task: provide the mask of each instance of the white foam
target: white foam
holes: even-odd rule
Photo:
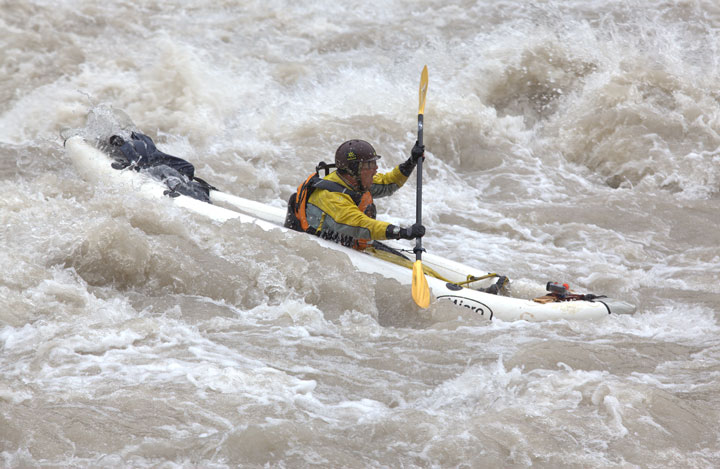
[[[717,392],[718,233],[719,181],[717,6],[708,2],[656,2],[642,6],[615,2],[477,2],[471,5],[377,2],[246,2],[242,5],[201,0],[188,3],[36,2],[5,7],[1,23],[0,150],[0,400],[5,403],[2,461],[7,465],[182,467],[342,465],[354,460],[368,466],[505,466],[600,467],[645,464],[709,467],[719,458],[711,417]],[[199,176],[227,191],[280,207],[320,160],[331,161],[339,142],[365,137],[382,153],[382,171],[405,160],[416,138],[419,72],[426,63],[430,73],[424,132],[423,220],[428,230],[422,245],[430,252],[511,277],[514,289],[532,294],[548,280],[638,303],[638,313],[591,323],[564,321],[538,324],[474,321],[436,305],[423,312],[375,276],[357,274],[346,259],[331,259],[298,236],[285,236],[235,224],[210,225],[167,204],[151,205],[112,189],[86,185],[64,156],[58,130],[83,126],[87,110],[109,105],[122,110],[165,151],[191,160]],[[380,219],[405,226],[415,221],[415,175],[395,196],[377,201]],[[660,353],[637,353],[628,365],[626,350],[644,345]],[[575,362],[567,349],[586,353]]]

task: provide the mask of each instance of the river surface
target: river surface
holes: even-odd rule
[[[720,468],[720,46],[720,6],[709,0],[606,1],[322,0],[304,2],[203,0],[71,1],[0,1],[0,465],[11,468],[44,467],[615,468]],[[234,221],[221,224],[112,188],[85,183],[64,151],[61,130],[86,128],[88,111],[120,109],[165,152],[191,160],[198,176],[233,194],[281,207],[319,161],[331,161],[339,143],[355,137],[374,143],[384,172],[406,159],[416,138],[420,71],[429,68],[424,137],[427,151],[423,183],[424,248],[433,253],[520,281],[555,281],[636,304],[635,315],[612,315],[597,321],[505,322],[483,318],[448,303],[434,301],[426,311],[414,306],[408,287],[374,274],[357,273],[346,255],[331,254],[303,234],[268,231]],[[415,220],[415,176],[392,197],[378,200],[379,218],[405,227]]]

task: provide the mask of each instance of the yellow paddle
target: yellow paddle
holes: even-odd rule
[[[422,308],[428,308],[430,301],[430,293],[428,283],[424,273],[421,259],[423,250],[421,238],[417,238],[414,250],[416,256],[416,260],[413,265],[412,290],[412,296],[417,305]],[[418,132],[418,144],[423,146],[423,119],[428,83],[428,73],[427,66],[424,66],[421,75],[419,91]],[[422,220],[422,168],[423,158],[419,158],[417,164],[416,222],[417,224],[421,224]]]

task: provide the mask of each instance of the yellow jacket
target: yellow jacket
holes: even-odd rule
[[[389,223],[381,221],[375,219],[375,208],[373,203],[364,212],[359,208],[360,200],[355,201],[350,194],[330,191],[317,188],[309,197],[306,210],[307,221],[310,227],[316,230],[316,234],[324,238],[334,240],[348,246],[352,245],[353,241],[363,239],[375,239],[382,240],[386,239],[386,231]],[[404,185],[408,178],[396,167],[388,173],[375,174],[372,185],[369,191],[372,199],[388,196]],[[335,171],[323,179],[337,183],[353,191]]]

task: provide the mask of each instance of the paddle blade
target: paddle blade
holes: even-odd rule
[[[428,283],[423,271],[422,261],[418,260],[413,263],[412,292],[412,296],[417,305],[422,308],[427,308],[430,303],[430,293]]]
[[[425,65],[422,71],[421,76],[419,91],[419,109],[418,114],[424,114],[424,109],[426,100],[426,96],[428,85],[428,72],[427,65]]]

